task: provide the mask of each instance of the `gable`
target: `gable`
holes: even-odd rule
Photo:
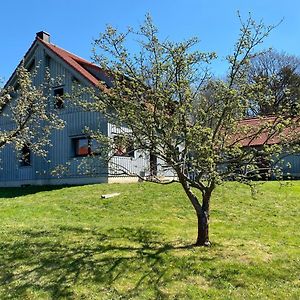
[[[26,68],[30,67],[33,60],[40,68],[44,69],[49,63],[49,59],[55,62],[60,66],[60,70],[66,69],[62,72],[57,71],[51,76],[58,76],[63,75],[67,72],[83,84],[96,86],[100,87],[103,91],[107,89],[107,87],[111,86],[111,82],[102,69],[96,65],[65,50],[57,46],[50,43],[50,36],[44,32],[38,32],[36,38],[25,55],[23,59],[18,66],[18,68],[23,61]],[[7,82],[5,86],[11,85],[15,85],[16,70],[14,72]],[[100,81],[106,82],[106,86],[102,83]],[[41,77],[39,81],[42,81]]]
[[[78,76],[83,78],[91,84],[95,86],[98,86],[104,90],[107,88],[99,81],[104,81],[108,87],[111,84],[104,72],[101,68],[96,65],[65,50],[55,45],[48,43],[41,39],[42,38],[36,37],[37,41],[43,45],[47,50],[50,50],[51,54],[57,59],[61,60],[62,63],[67,65],[71,68],[71,72]]]

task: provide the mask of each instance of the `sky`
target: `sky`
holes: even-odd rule
[[[176,41],[180,41],[195,36],[200,39],[199,50],[206,51],[215,51],[218,55],[219,59],[213,66],[216,75],[221,76],[226,73],[225,56],[231,53],[239,32],[239,20],[237,16],[237,10],[245,20],[250,12],[256,21],[262,20],[267,25],[276,24],[283,20],[265,41],[263,48],[272,47],[279,51],[284,51],[290,54],[300,56],[300,0],[294,0],[180,0],[113,0],[107,1],[91,0],[5,0],[0,3],[1,12],[0,23],[0,78],[7,80],[26,52],[35,38],[36,32],[43,30],[51,34],[51,42],[77,55],[89,60],[92,56],[92,43],[105,29],[106,25],[110,24],[122,31],[129,27],[136,27],[142,24],[146,14],[150,13],[155,24],[159,29],[161,37]]]

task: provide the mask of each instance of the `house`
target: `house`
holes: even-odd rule
[[[240,127],[247,128],[248,135],[241,134],[241,136],[235,136],[235,140],[239,142],[244,148],[253,148],[258,150],[267,145],[274,145],[282,143],[285,139],[293,144],[295,141],[298,146],[299,142],[300,129],[298,124],[300,119],[298,116],[293,117],[293,122],[283,130],[282,134],[272,134],[271,126],[275,126],[281,121],[275,116],[269,116],[265,117],[255,117],[244,119],[239,122]],[[271,162],[262,158],[260,167],[264,173],[264,168],[268,169],[270,168],[274,169],[278,168],[285,179],[300,179],[300,157],[299,148],[297,147],[291,153],[291,150],[285,152],[286,148],[277,158],[274,159],[275,162]],[[262,129],[260,134],[256,134],[252,136],[251,132],[256,133],[259,128]],[[263,130],[264,126],[270,129]],[[275,178],[275,174],[271,178]]]
[[[141,176],[147,176],[147,171],[150,167],[155,170],[155,175],[163,172],[156,159],[147,154],[129,149],[120,148],[115,154],[111,162],[103,162],[96,155],[90,156],[91,152],[96,153],[96,142],[86,135],[84,129],[88,127],[93,130],[98,130],[110,137],[117,137],[121,130],[109,123],[100,113],[84,111],[77,106],[57,100],[57,96],[61,96],[72,91],[72,86],[79,83],[83,86],[97,86],[100,81],[105,82],[107,86],[111,85],[110,80],[98,66],[67,51],[55,45],[50,42],[50,35],[42,31],[37,33],[34,41],[24,57],[24,64],[27,69],[38,65],[35,81],[36,86],[44,81],[45,69],[49,70],[52,78],[60,78],[59,82],[52,87],[52,100],[49,104],[49,111],[55,110],[66,125],[64,129],[53,131],[51,135],[52,146],[47,147],[48,154],[46,159],[35,155],[30,151],[30,147],[23,147],[22,153],[18,153],[9,145],[3,148],[0,153],[1,166],[0,171],[0,186],[45,185],[68,184],[79,184],[109,182],[124,182],[135,181]],[[136,174],[139,176],[130,176],[118,171],[114,168],[115,164],[124,168],[131,174]],[[7,85],[14,85],[16,78],[15,72],[8,81]],[[55,173],[54,171],[59,165],[66,171]],[[88,161],[86,167],[80,168],[82,163]],[[0,119],[0,126],[5,127],[4,121]]]

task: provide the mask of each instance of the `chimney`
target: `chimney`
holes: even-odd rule
[[[49,43],[50,43],[50,34],[47,33],[43,31],[39,31],[41,32],[36,33],[36,36],[43,40],[44,42]]]

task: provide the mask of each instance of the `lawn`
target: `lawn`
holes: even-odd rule
[[[210,228],[212,248],[199,248],[189,247],[196,239],[196,219],[192,208],[179,185],[127,184],[106,184],[71,187],[0,189],[0,299],[191,299],[300,299],[300,220],[299,216],[300,200],[300,182],[295,181],[281,187],[277,182],[270,182],[260,186],[254,199],[247,187],[236,183],[228,183],[218,188],[213,195]],[[120,191],[120,196],[102,200],[100,194]]]

